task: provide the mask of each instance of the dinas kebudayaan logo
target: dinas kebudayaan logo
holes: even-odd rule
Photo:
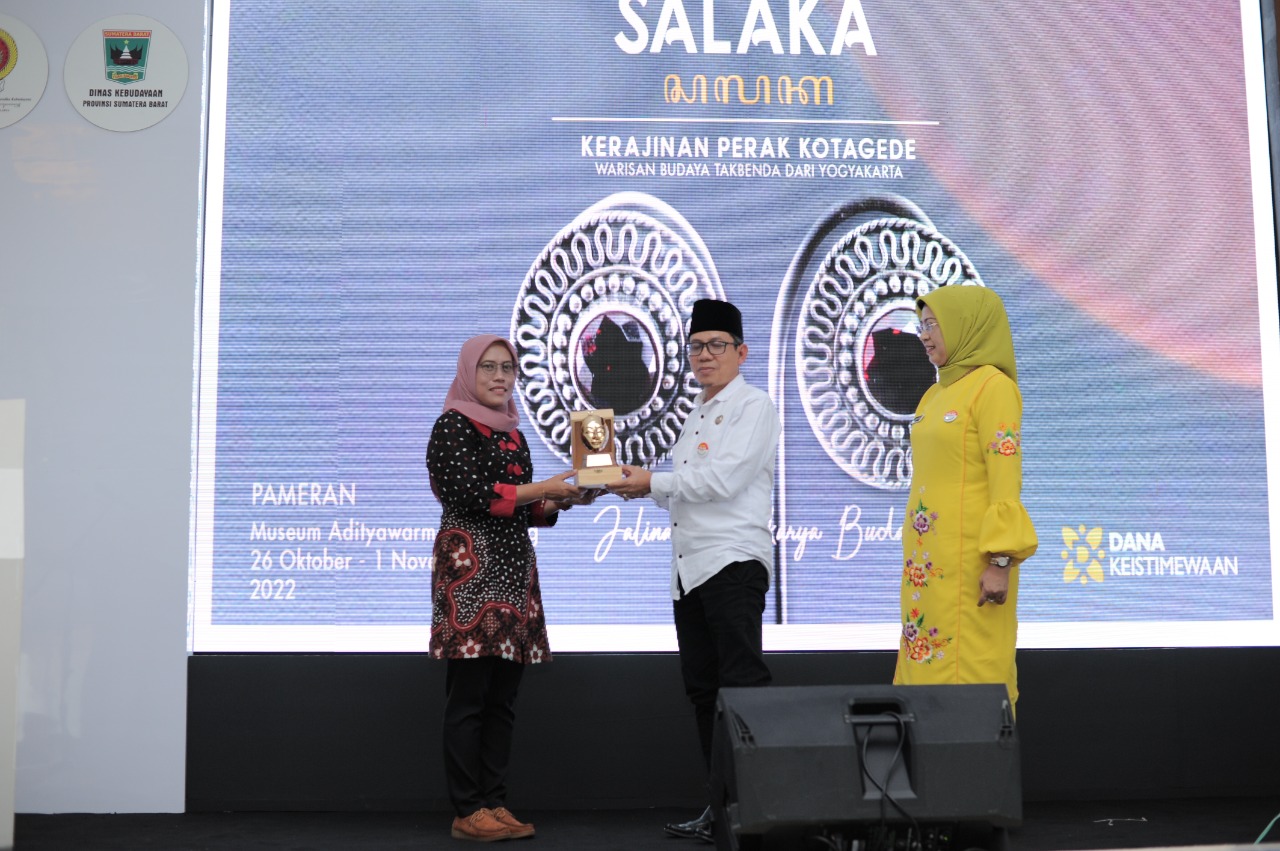
[[[1067,583],[1078,582],[1084,586],[1091,581],[1102,583],[1105,578],[1102,560],[1106,558],[1106,553],[1102,546],[1105,532],[1100,526],[1087,529],[1085,525],[1074,527],[1062,527],[1063,549],[1061,555],[1064,561],[1063,581]]]

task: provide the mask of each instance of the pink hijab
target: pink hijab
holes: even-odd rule
[[[456,410],[471,419],[495,430],[508,432],[516,428],[519,422],[519,416],[513,394],[502,408],[496,409],[480,403],[476,394],[476,374],[480,360],[486,350],[495,343],[501,343],[510,351],[513,361],[517,358],[513,345],[502,337],[486,334],[471,338],[462,345],[458,360],[457,374],[449,389],[443,406],[445,411]]]

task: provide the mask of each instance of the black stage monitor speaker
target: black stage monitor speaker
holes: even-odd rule
[[[998,832],[1022,822],[1019,739],[1004,685],[904,686],[863,686],[722,688],[718,696],[712,763],[712,797],[721,847],[738,848],[742,837],[823,835],[825,847],[923,851],[991,844],[953,836],[975,826]]]

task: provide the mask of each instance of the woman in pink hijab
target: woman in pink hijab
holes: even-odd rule
[[[456,375],[432,432],[426,458],[432,489],[444,508],[434,548],[433,609],[430,655],[447,661],[444,751],[447,783],[456,816],[451,827],[453,838],[489,841],[532,836],[535,828],[516,819],[505,807],[505,780],[514,725],[514,705],[524,666],[550,660],[534,550],[527,528],[554,525],[559,512],[587,500],[569,480],[572,471],[534,482],[529,447],[517,427],[519,419],[515,401],[516,359],[511,343],[492,334],[471,338],[462,346]]]

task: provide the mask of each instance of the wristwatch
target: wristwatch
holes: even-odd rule
[[[990,558],[989,563],[993,566],[1003,569],[1009,567],[1013,560],[1011,556],[1007,555],[993,555]]]

